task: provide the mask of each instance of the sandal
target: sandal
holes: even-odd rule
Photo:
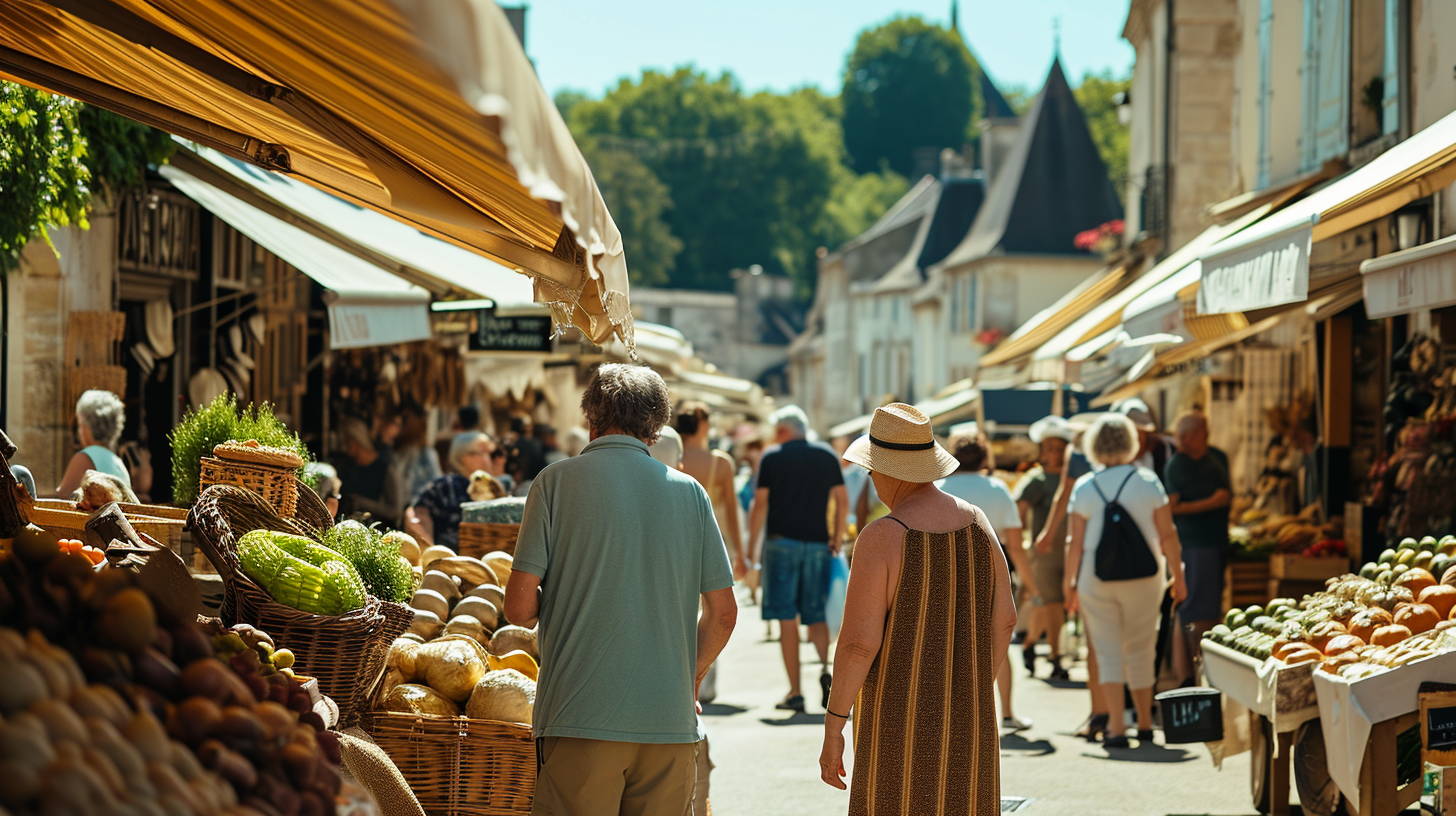
[[[1107,736],[1103,739],[1102,744],[1105,749],[1125,749],[1130,747],[1129,741],[1126,735],[1117,735],[1115,736]]]
[[[1090,715],[1079,730],[1073,734],[1090,742],[1098,742],[1105,736],[1109,719],[1109,715],[1105,713]]]
[[[781,710],[793,711],[799,713],[805,713],[805,701],[803,695],[791,695],[775,706],[776,709]]]

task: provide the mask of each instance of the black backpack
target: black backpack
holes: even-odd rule
[[[1102,493],[1094,477],[1091,484],[1105,503],[1102,531],[1095,557],[1095,574],[1099,580],[1106,582],[1132,580],[1154,576],[1158,571],[1157,560],[1139,526],[1118,500],[1123,489],[1136,473],[1135,466],[1111,500]]]

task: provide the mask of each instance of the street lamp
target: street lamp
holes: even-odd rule
[[[1114,94],[1113,101],[1116,108],[1117,118],[1120,125],[1125,126],[1130,125],[1132,117],[1132,107],[1130,93],[1125,91]]]

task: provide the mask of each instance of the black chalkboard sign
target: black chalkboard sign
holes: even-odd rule
[[[1180,744],[1215,741],[1223,739],[1222,704],[1222,693],[1212,688],[1185,688],[1162,693],[1156,696],[1161,711],[1165,741],[1170,744]]]
[[[527,315],[499,316],[489,311],[479,311],[476,318],[477,330],[469,336],[469,351],[484,351],[551,352],[551,347],[552,318],[548,316]]]
[[[1456,705],[1447,707],[1431,708],[1426,709],[1426,729],[1428,737],[1427,750],[1451,750],[1456,749]]]
[[[1418,693],[1418,710],[1424,761],[1437,765],[1446,766],[1456,765],[1456,685],[1433,682],[1425,682],[1420,685]]]

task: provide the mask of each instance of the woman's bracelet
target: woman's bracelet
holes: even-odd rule
[[[848,715],[839,714],[835,712],[828,710],[826,706],[826,713],[833,716],[846,720],[850,719]]]

